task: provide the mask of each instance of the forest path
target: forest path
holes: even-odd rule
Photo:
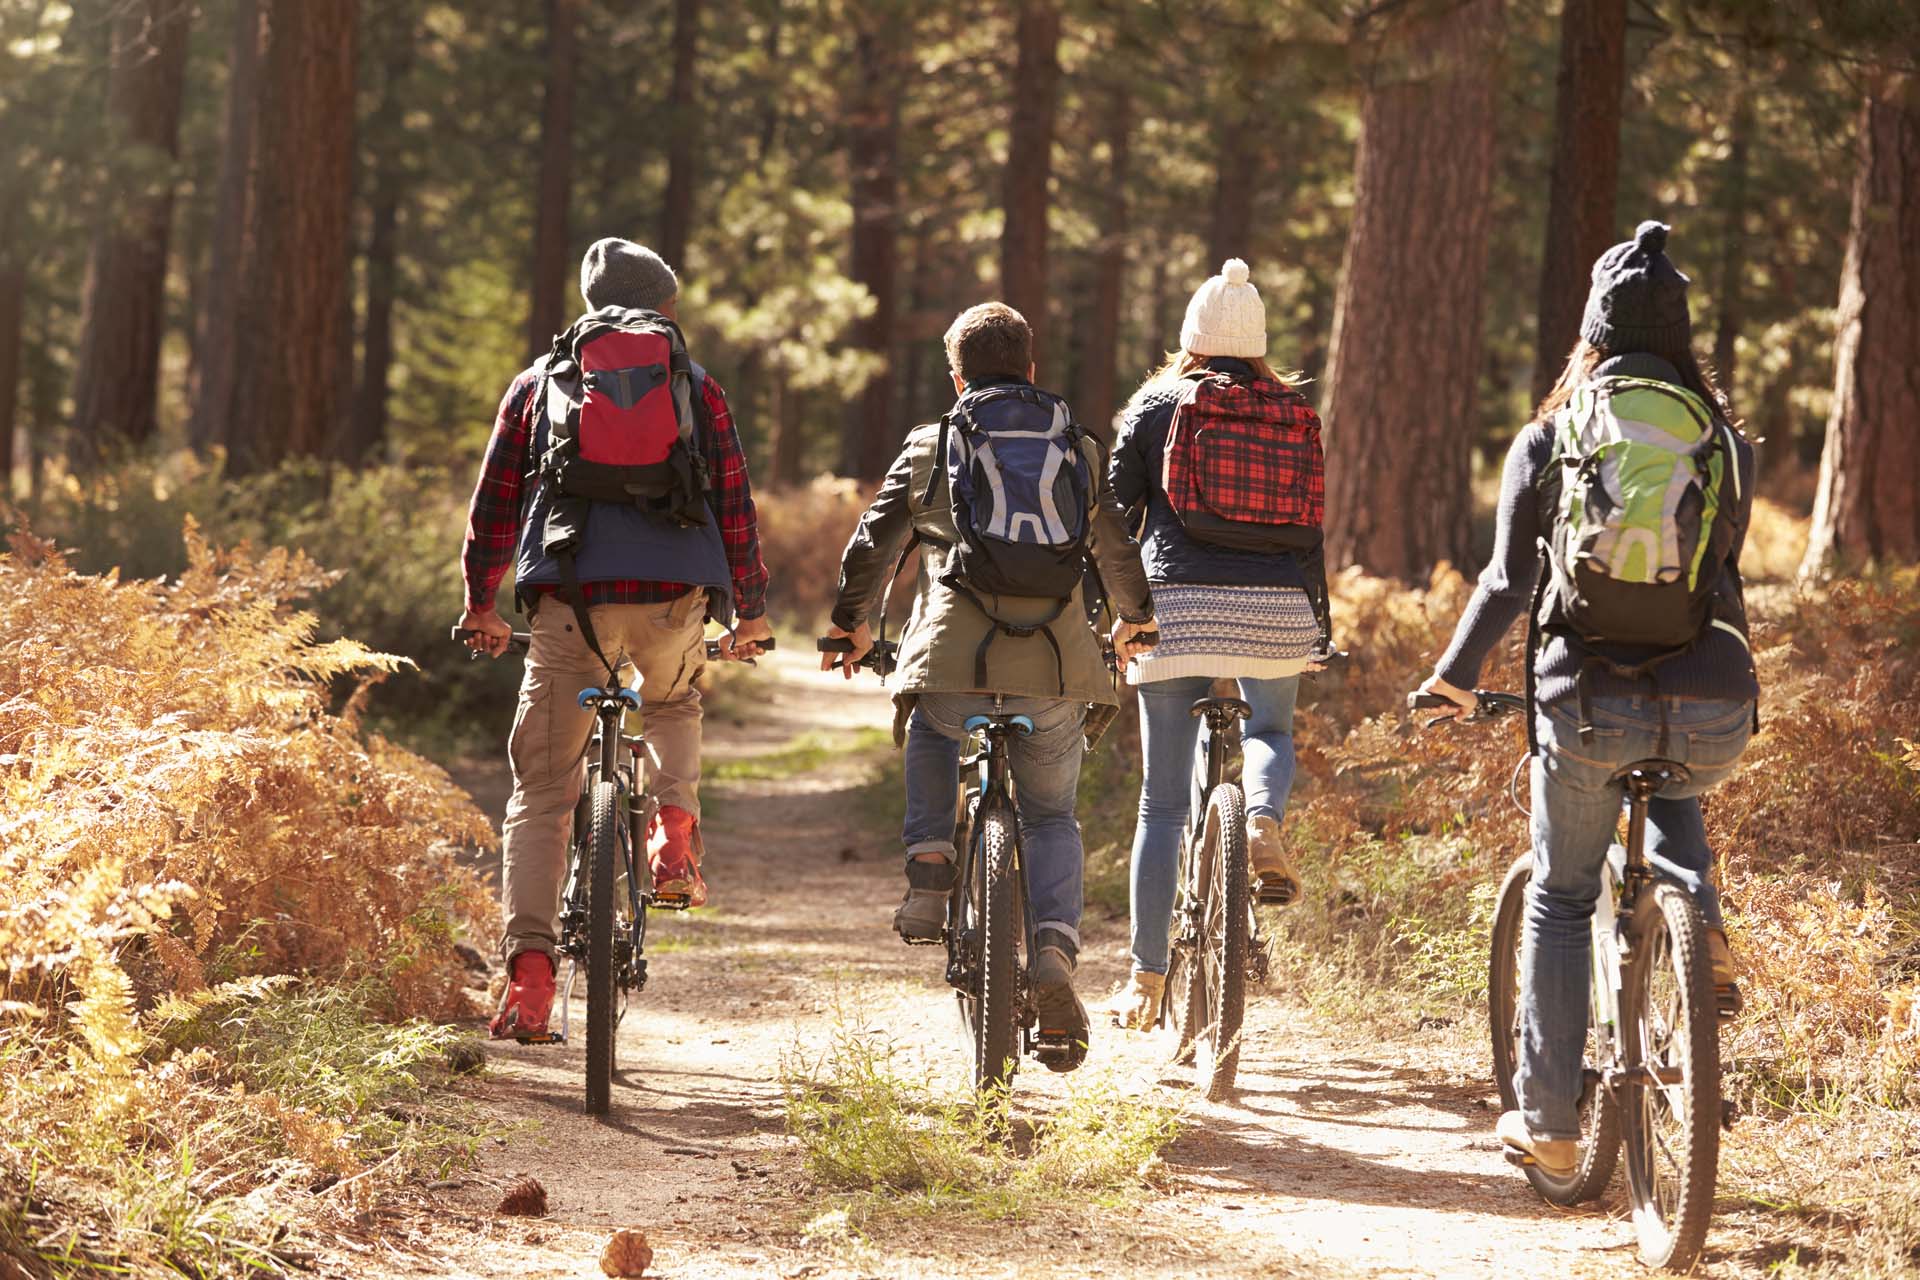
[[[629,1068],[604,1121],[581,1114],[582,1049],[490,1045],[490,1072],[470,1087],[481,1108],[511,1131],[482,1145],[479,1168],[410,1231],[411,1252],[387,1255],[384,1274],[508,1277],[593,1277],[602,1240],[618,1226],[646,1230],[657,1253],[652,1273],[671,1278],[946,1275],[1439,1276],[1636,1274],[1631,1227],[1618,1210],[1566,1213],[1544,1206],[1500,1155],[1491,1133],[1496,1104],[1480,1058],[1457,1032],[1411,1032],[1395,1038],[1321,1024],[1299,1004],[1259,991],[1251,1004],[1237,1095],[1221,1105],[1201,1102],[1169,1064],[1167,1036],[1124,1036],[1097,1020],[1089,1066],[1065,1077],[1028,1065],[1016,1079],[1018,1109],[1046,1111],[1079,1088],[1114,1088],[1187,1109],[1182,1136],[1165,1151],[1166,1191],[1118,1210],[1085,1204],[1006,1223],[942,1213],[875,1228],[866,1240],[809,1243],[804,1227],[823,1205],[783,1124],[782,1062],[816,1057],[845,1030],[884,1033],[901,1051],[897,1064],[958,1089],[965,1069],[953,1003],[934,950],[904,950],[887,928],[900,886],[894,830],[866,786],[886,757],[874,729],[890,724],[891,707],[870,677],[848,684],[810,669],[810,655],[781,652],[729,686],[710,713],[709,758],[724,774],[707,788],[708,869],[716,907],[652,925],[652,981],[624,1027],[619,1057]],[[1125,920],[1089,918],[1082,988],[1093,1005],[1124,979]],[[552,1211],[546,1219],[498,1218],[491,1211],[506,1185],[531,1174],[546,1186]]]

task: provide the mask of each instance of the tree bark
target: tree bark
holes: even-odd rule
[[[1131,128],[1131,100],[1125,87],[1114,86],[1104,95],[1107,130],[1106,192],[1098,214],[1099,239],[1093,252],[1093,291],[1074,400],[1077,418],[1108,443],[1113,439],[1111,420],[1117,407],[1117,373],[1120,315],[1126,266],[1129,214],[1128,198]]]
[[[393,315],[398,289],[398,237],[401,203],[405,186],[404,87],[411,72],[415,36],[412,8],[395,0],[388,0],[391,25],[384,34],[388,44],[382,75],[381,98],[370,125],[375,156],[368,243],[365,262],[366,293],[361,374],[351,429],[342,436],[341,460],[354,464],[363,463],[383,446],[387,430],[390,374],[394,356]]]
[[[577,32],[577,0],[547,0],[549,31],[547,71],[542,124],[527,348],[534,355],[544,354],[565,323],[565,291],[570,275],[569,215],[574,124],[575,76],[578,59]]]
[[[243,287],[229,439],[231,466],[238,471],[269,467],[289,456],[324,456],[352,385],[351,368],[341,367],[342,329],[349,316],[357,0],[266,0],[267,25],[253,210],[253,246]]]
[[[772,488],[790,488],[799,484],[804,440],[801,425],[794,415],[791,395],[787,388],[785,370],[772,366],[768,371],[768,397],[767,414],[772,427],[772,462],[770,482]]]
[[[672,39],[672,69],[667,129],[668,176],[663,205],[660,254],[676,270],[683,268],[693,218],[699,119],[696,71],[702,0],[675,0]]]
[[[240,290],[249,248],[261,36],[261,0],[236,0],[230,52],[224,135],[217,178],[213,230],[200,307],[188,434],[192,447],[202,452],[230,443],[228,427],[232,402]]]
[[[1739,88],[1731,118],[1729,146],[1722,197],[1723,212],[1723,243],[1715,300],[1716,319],[1712,369],[1718,384],[1732,394],[1736,372],[1738,335],[1743,315],[1743,285],[1747,259],[1746,219],[1750,184],[1749,142],[1753,126],[1753,111],[1750,93],[1744,84]]]
[[[1033,330],[1035,363],[1044,371],[1048,299],[1048,217],[1052,151],[1056,124],[1060,68],[1058,53],[1062,17],[1054,0],[1021,0],[1016,25],[1017,59],[1003,200],[1004,224],[1001,245],[1001,300],[1023,314]]]
[[[843,449],[843,471],[866,480],[884,476],[901,433],[892,411],[894,381],[891,356],[895,325],[898,248],[899,35],[891,22],[864,22],[855,38],[857,84],[849,115],[853,216],[851,258],[852,278],[866,288],[876,304],[855,328],[856,345],[879,356],[882,366],[864,388],[849,421]]]
[[[1577,338],[1594,260],[1612,243],[1620,152],[1620,130],[1625,79],[1626,0],[1566,0],[1562,14],[1554,135],[1546,230],[1539,289],[1536,357],[1532,396],[1537,403],[1555,383]]]
[[[16,247],[20,238],[22,197],[17,190],[0,203],[0,502],[11,502],[17,447],[17,412],[20,389],[21,357],[24,335],[25,264]]]
[[[1835,384],[1803,576],[1818,577],[1871,560],[1920,560],[1920,250],[1920,76],[1877,74],[1861,111],[1858,158],[1847,249],[1836,316]]]
[[[88,265],[82,337],[75,385],[74,460],[77,467],[95,466],[119,444],[144,442],[155,432],[159,355],[165,320],[164,292],[178,145],[178,128],[192,6],[182,0],[136,0],[121,7],[114,17],[108,91],[108,185],[106,207],[94,237]]]
[[[1423,576],[1441,559],[1464,564],[1470,553],[1470,463],[1475,425],[1495,122],[1493,89],[1502,25],[1501,0],[1399,8],[1383,19],[1380,31],[1364,31],[1367,76],[1356,164],[1355,207],[1336,304],[1325,398],[1329,476],[1327,545],[1331,561],[1406,580]]]

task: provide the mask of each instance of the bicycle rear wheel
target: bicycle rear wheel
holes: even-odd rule
[[[1521,955],[1527,894],[1531,879],[1532,855],[1516,858],[1503,882],[1493,923],[1489,976],[1489,1013],[1495,1081],[1504,1112],[1519,1108],[1514,1079],[1518,1067],[1522,1029],[1519,1000]],[[1574,1174],[1558,1179],[1532,1163],[1523,1167],[1536,1192],[1551,1203],[1566,1206],[1594,1199],[1604,1192],[1618,1164],[1620,1138],[1618,1110],[1607,1090],[1595,1083],[1584,1095],[1580,1111],[1582,1138]],[[1597,1073],[1605,1064],[1607,1029],[1590,1026],[1584,1068]]]
[[[1231,1091],[1237,1070],[1244,1014],[1250,925],[1250,881],[1244,800],[1240,786],[1227,782],[1213,788],[1205,821],[1200,877],[1203,890],[1201,939],[1196,958],[1205,993],[1204,1024],[1195,1040],[1195,1084],[1209,1100],[1220,1101]]]
[[[1678,884],[1658,882],[1643,896],[1629,924],[1630,957],[1621,1005],[1623,1061],[1638,1077],[1630,1079],[1621,1096],[1628,1187],[1642,1260],[1649,1266],[1684,1271],[1694,1264],[1703,1246],[1712,1211],[1719,1149],[1720,1087],[1717,1010],[1702,918],[1691,897]]]
[[[979,941],[978,990],[963,1000],[970,1023],[973,1077],[976,1090],[1006,1085],[1015,1066],[1019,920],[1015,860],[1016,820],[1009,807],[985,804],[976,812],[966,888],[968,910]]]
[[[605,1114],[609,1109],[616,1029],[614,936],[616,860],[619,856],[619,793],[613,782],[599,781],[592,785],[585,843],[589,860],[586,1044],[586,1109],[589,1114]]]

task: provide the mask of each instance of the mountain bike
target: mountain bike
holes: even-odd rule
[[[1284,905],[1288,898],[1251,886],[1245,794],[1233,768],[1243,722],[1252,715],[1250,704],[1235,696],[1210,696],[1196,700],[1189,711],[1206,722],[1197,744],[1190,816],[1182,847],[1161,1023],[1176,1030],[1176,1061],[1193,1066],[1196,1086],[1209,1100],[1220,1101],[1231,1091],[1237,1070],[1247,982],[1265,982],[1269,966],[1267,945],[1255,906],[1264,903]],[[1341,651],[1316,656],[1324,668],[1344,662],[1347,655]]]
[[[560,993],[560,1028],[538,1036],[515,1037],[523,1044],[566,1043],[571,1035],[571,999],[583,965],[586,973],[586,1112],[597,1115],[608,1112],[616,1063],[618,1030],[630,1004],[646,986],[648,970],[645,948],[648,910],[686,910],[690,904],[689,895],[656,893],[650,860],[639,852],[659,806],[652,792],[645,736],[625,732],[625,714],[643,709],[638,677],[630,688],[613,681],[581,690],[576,701],[596,714],[586,754],[586,778],[574,812],[556,951],[568,961],[567,977]],[[512,633],[507,649],[524,654],[532,641],[530,633]],[[720,643],[708,639],[705,654],[710,661],[720,658]],[[463,642],[470,632],[455,627],[452,638]],[[764,650],[775,648],[769,639],[758,642]]]
[[[1717,1024],[1733,1010],[1713,984],[1703,917],[1689,891],[1651,866],[1646,853],[1646,811],[1650,798],[1690,777],[1684,764],[1647,758],[1616,773],[1626,792],[1627,838],[1609,852],[1592,922],[1589,1024],[1580,1103],[1581,1139],[1573,1173],[1553,1175],[1520,1152],[1507,1152],[1543,1198],[1564,1207],[1602,1195],[1623,1153],[1640,1257],[1649,1265],[1686,1271],[1703,1247],[1712,1210],[1721,1129],[1732,1113],[1722,1098]],[[1518,1109],[1514,1078],[1520,1055],[1519,965],[1526,904],[1533,866],[1531,853],[1517,858],[1504,877],[1492,928],[1489,982],[1489,1017],[1495,1078],[1504,1110]],[[1461,723],[1485,722],[1528,711],[1525,698],[1476,690],[1476,707]],[[1438,695],[1417,694],[1408,703],[1414,709],[1454,705]]]
[[[972,754],[963,756],[960,768],[973,774],[962,789],[955,831],[956,891],[949,896],[946,927],[940,940],[909,941],[909,945],[944,945],[947,953],[945,980],[953,989],[969,1054],[972,1079],[977,1090],[1007,1087],[1023,1054],[1056,1071],[1070,1071],[1084,1060],[1088,1045],[1061,1030],[1041,1027],[1027,969],[1036,950],[1035,925],[1028,901],[1015,787],[1008,743],[1035,731],[1030,717],[1003,712],[1004,696],[994,695],[994,712],[971,716],[962,724]],[[880,641],[854,665],[885,675],[892,670],[898,647]],[[822,653],[852,653],[851,640],[831,637],[817,642]]]

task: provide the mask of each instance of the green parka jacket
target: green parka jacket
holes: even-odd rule
[[[887,581],[910,537],[918,533],[922,551],[913,606],[889,686],[905,714],[918,694],[934,692],[982,692],[1118,705],[1113,679],[1102,658],[1102,641],[1087,621],[1080,588],[1052,625],[1059,659],[1044,635],[995,635],[985,652],[989,687],[981,690],[976,679],[976,657],[994,625],[979,608],[941,581],[957,532],[952,521],[946,478],[935,476],[938,423],[915,427],[845,549],[832,622],[848,632],[874,617]],[[1150,622],[1153,607],[1137,545],[1125,529],[1124,518],[1107,484],[1105,449],[1088,435],[1082,441],[1095,487],[1090,552],[1113,609],[1127,622]],[[1057,600],[989,595],[981,599],[1000,619],[1018,626],[1043,622],[1056,610]]]

